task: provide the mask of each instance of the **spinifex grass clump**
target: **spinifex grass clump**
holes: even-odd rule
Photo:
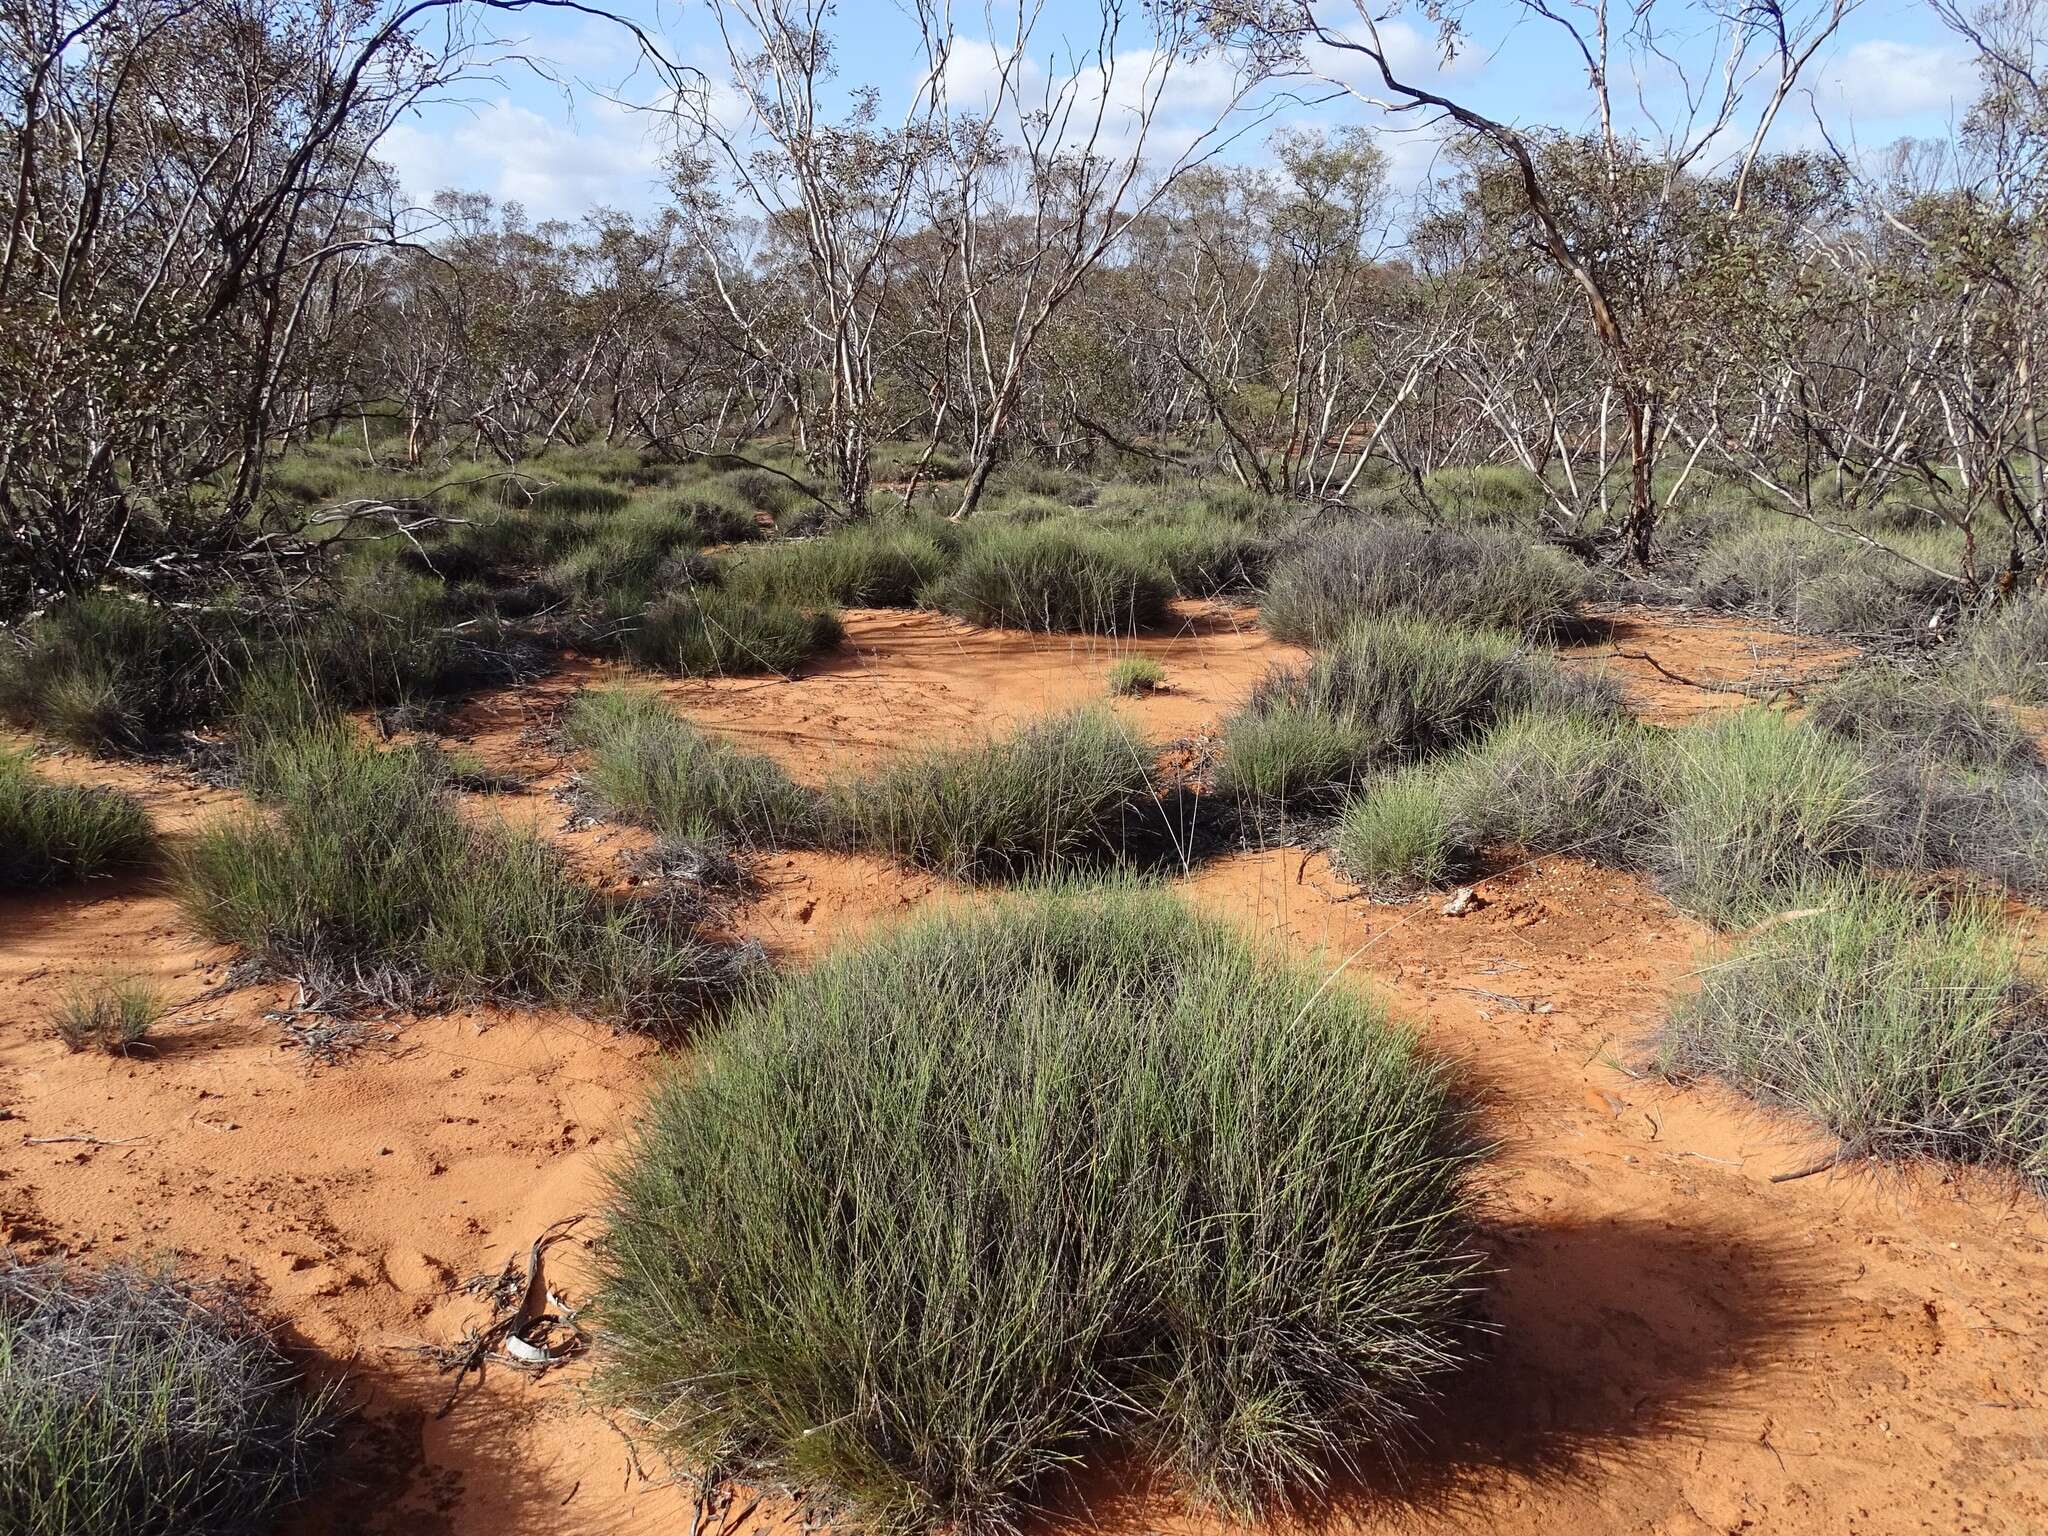
[[[1340,865],[1366,884],[1398,892],[1469,875],[1482,849],[1500,847],[1547,853],[1569,853],[1627,867],[1649,857],[1663,820],[1663,739],[1632,720],[1579,713],[1519,715],[1501,723],[1468,751],[1438,762],[1416,766],[1369,785],[1346,803],[1332,843]]]
[[[1279,639],[1313,645],[1326,644],[1360,621],[1392,614],[1415,614],[1441,626],[1494,629],[1528,639],[1556,638],[1578,625],[1578,606],[1591,587],[1588,576],[1561,553],[1513,534],[1483,529],[1455,530],[1391,519],[1348,524],[1322,534],[1275,562],[1261,607],[1262,624]]]
[[[984,626],[1063,632],[1129,634],[1155,627],[1163,620],[1175,587],[1165,571],[1129,547],[1128,541],[1058,525],[1036,526],[993,525],[975,537],[948,573],[932,585],[929,600],[945,611]]]
[[[142,805],[126,794],[109,789],[56,784],[34,771],[24,753],[0,751],[0,887],[49,884],[98,875],[140,863],[151,851],[155,838]]]
[[[1154,658],[1143,656],[1127,656],[1114,663],[1108,671],[1108,690],[1114,695],[1122,697],[1135,697],[1153,693],[1165,683],[1164,668]]]
[[[735,958],[638,905],[609,903],[573,879],[541,839],[463,817],[436,765],[421,753],[381,752],[334,729],[270,744],[252,777],[276,801],[272,817],[224,821],[204,831],[181,863],[180,898],[202,933],[241,946],[281,972],[309,979],[325,993],[411,1002],[440,998],[484,998],[574,1007],[656,1030],[676,1025],[734,979]]]
[[[839,645],[843,633],[837,614],[829,609],[757,600],[744,593],[697,586],[662,599],[650,608],[626,640],[626,651],[635,662],[652,669],[690,676],[776,674],[790,677],[815,655]]]
[[[1985,686],[2031,704],[2048,703],[2048,596],[2039,595],[2009,604],[1980,619],[1968,634],[1965,663]]]
[[[1817,875],[1864,864],[1879,844],[1885,814],[1868,769],[1858,757],[1818,731],[1763,709],[1745,709],[1671,738],[1664,831],[1656,861],[1676,902],[1720,925],[1740,924],[1766,915],[1785,903],[1788,893]]]
[[[146,1047],[148,1034],[163,1017],[167,1008],[161,994],[149,984],[132,979],[117,979],[75,989],[62,1000],[53,1020],[55,1033],[71,1052],[94,1051],[109,1055],[124,1056]]]
[[[1946,666],[1918,669],[1894,662],[1874,661],[1854,667],[1811,694],[1809,718],[1818,728],[1856,743],[1881,760],[1934,757],[1973,767],[2015,767],[2039,761],[2031,734],[1970,668]]]
[[[0,1530],[25,1536],[257,1536],[272,1529],[279,1514],[305,1494],[335,1425],[330,1396],[304,1390],[298,1374],[250,1315],[228,1295],[196,1290],[167,1276],[117,1269],[98,1274],[61,1265],[23,1265],[0,1253]]]
[[[882,853],[962,879],[1007,877],[1067,869],[1113,859],[1120,851],[1126,818],[1149,792],[1151,756],[1141,741],[1107,708],[1080,710],[1034,723],[1011,736],[962,747],[937,747],[892,761],[868,776],[835,784],[828,792],[828,835],[845,846]]]
[[[818,833],[818,796],[796,784],[772,759],[735,748],[685,721],[651,692],[612,690],[579,695],[564,721],[567,740],[591,752],[590,790],[617,815],[648,827],[673,841],[727,838],[744,844],[777,845],[813,840]]]
[[[181,612],[114,595],[92,594],[67,598],[28,625],[12,642],[0,636],[0,714],[89,752],[130,753],[157,750],[178,733],[210,718],[232,687],[233,667],[247,651],[222,618],[202,612]]]
[[[1155,892],[1063,890],[930,917],[884,940],[841,952],[746,1002],[692,1067],[661,1087],[629,1159],[613,1175],[600,1311],[611,1346],[606,1385],[683,1461],[804,1484],[879,1529],[1007,1527],[1078,1460],[1109,1443],[1129,1446],[1234,1514],[1316,1487],[1332,1469],[1382,1449],[1423,1390],[1461,1355],[1475,1274],[1463,1222],[1471,1154],[1443,1074],[1375,1004]]]
[[[736,562],[728,583],[732,590],[752,601],[800,606],[909,607],[924,587],[939,576],[948,561],[944,550],[928,532],[916,527],[861,524],[809,539],[781,542],[756,550]]]
[[[1545,657],[1526,655],[1506,633],[1462,631],[1403,615],[1353,625],[1305,665],[1272,668],[1225,727],[1221,771],[1222,787],[1250,804],[1269,807],[1326,807],[1369,770],[1421,758],[1470,739],[1494,721],[1517,712],[1611,715],[1619,710],[1619,693],[1598,674],[1573,673]]]
[[[1730,957],[1708,965],[1698,994],[1683,1005],[1667,1028],[1665,1061],[1672,1072],[1717,1075],[1758,1097],[1813,1115],[1854,1154],[1892,1158],[1933,1155],[2009,1168],[2037,1183],[2048,1181],[2048,1001],[2021,963],[2019,939],[1987,905],[1945,906],[1887,883],[1861,882],[1802,886],[1790,899],[1802,915],[1761,929]]]

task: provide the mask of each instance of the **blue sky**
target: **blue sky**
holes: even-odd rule
[[[483,192],[524,205],[533,218],[573,217],[599,204],[643,213],[661,204],[664,139],[658,119],[624,104],[650,101],[655,88],[629,37],[608,22],[571,13],[536,10],[493,18],[498,37],[511,49],[545,62],[554,82],[513,61],[400,123],[379,149],[413,199],[422,202],[444,186]],[[1817,142],[1816,107],[1836,140],[1872,152],[1900,137],[1945,134],[1975,93],[1970,55],[1919,0],[1867,0],[1804,79],[1812,98],[1787,105],[1773,140],[1783,146]],[[1472,46],[1444,73],[1438,67],[1429,24],[1417,8],[1395,14],[1386,33],[1398,59],[1444,91],[1518,124],[1588,126],[1583,73],[1552,27],[1529,19],[1515,0],[1478,0],[1467,13]],[[834,27],[842,85],[873,84],[899,111],[918,78],[922,54],[914,21],[894,0],[840,0]],[[1397,181],[1411,185],[1426,172],[1434,148],[1430,133],[1396,127],[1354,100],[1279,104],[1263,128],[1232,143],[1227,157],[1256,162],[1274,129],[1368,122],[1384,127]],[[628,0],[617,8],[660,37],[670,56],[722,80],[727,74],[716,29],[702,0]],[[1229,70],[1219,59],[1189,68],[1170,94],[1163,141],[1176,146],[1208,126],[1230,91]],[[1070,52],[1093,45],[1100,8],[1080,0],[1046,0],[1033,47],[1043,69],[1056,72]],[[979,0],[956,4],[955,21],[962,34],[986,33]],[[1647,99],[1669,106],[1670,81],[1646,81]],[[1142,46],[1142,26],[1127,24],[1124,46]],[[1301,81],[1295,90],[1327,96],[1328,88]]]

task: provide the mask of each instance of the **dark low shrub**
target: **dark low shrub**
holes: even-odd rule
[[[664,1082],[610,1191],[598,1310],[609,1346],[601,1385],[684,1466],[715,1466],[761,1483],[792,1483],[868,1529],[1006,1531],[1098,1447],[1127,1446],[1238,1518],[1317,1489],[1331,1474],[1395,1448],[1418,1398],[1465,1353],[1476,1273],[1465,1229],[1470,1148],[1445,1075],[1376,1004],[1156,892],[1056,891],[942,914],[793,974],[743,1004],[691,1067]]]
[[[0,888],[43,885],[95,876],[140,864],[152,854],[155,839],[147,814],[133,797],[111,789],[57,784],[33,770],[26,755],[0,750]]]
[[[813,656],[838,646],[844,634],[837,614],[830,609],[754,600],[745,594],[698,585],[659,600],[625,637],[625,650],[632,660],[651,669],[689,676],[776,674],[792,677]]]
[[[673,1028],[736,979],[736,956],[670,923],[649,906],[607,901],[573,879],[539,837],[464,818],[437,764],[424,753],[379,751],[332,730],[270,743],[251,775],[274,803],[272,815],[222,821],[202,831],[179,865],[179,897],[199,931],[343,1000],[366,996],[401,1004],[481,998],[576,1008],[653,1030]]]
[[[1129,634],[1156,627],[1164,618],[1174,588],[1166,573],[1121,540],[1057,525],[1019,527],[996,524],[979,531],[948,573],[932,585],[927,599],[946,612],[984,626],[1063,632]]]
[[[1765,927],[1703,969],[1701,989],[1679,1008],[1665,1032],[1665,1064],[1674,1074],[1718,1076],[1760,1099],[1812,1116],[1841,1140],[1846,1153],[1887,1158],[1935,1156],[2011,1169],[2038,1185],[2048,1181],[2048,1000],[2022,964],[2020,940],[1988,905],[1945,905],[1886,883],[1859,882],[1800,887],[1790,898],[1800,915]]]
[[[1359,622],[1402,613],[1423,617],[1443,626],[1496,629],[1527,639],[1556,639],[1580,627],[1579,606],[1590,590],[1589,576],[1560,552],[1517,535],[1485,529],[1455,530],[1397,519],[1349,522],[1317,533],[1274,562],[1260,609],[1263,626],[1278,639],[1310,645],[1326,644]]]
[[[248,1310],[226,1292],[185,1284],[166,1274],[119,1268],[95,1273],[61,1264],[29,1265],[0,1251],[0,1530],[27,1536],[259,1536],[308,1491],[337,1421],[331,1395],[309,1389]]]
[[[1151,754],[1108,709],[1095,707],[1039,721],[1008,737],[960,747],[937,747],[896,759],[864,777],[839,781],[828,790],[828,835],[845,846],[888,854],[904,861],[963,879],[1039,874],[1108,861],[1119,853],[1126,815],[1149,789]]]

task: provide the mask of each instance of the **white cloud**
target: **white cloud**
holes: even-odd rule
[[[572,119],[551,119],[504,96],[466,112],[450,108],[397,125],[379,145],[378,156],[393,166],[409,198],[422,203],[444,188],[485,191],[502,202],[519,201],[534,219],[574,218],[599,205],[643,211],[660,192],[663,143],[655,120],[602,99],[587,99]]]
[[[1880,120],[1928,113],[1943,114],[1965,107],[1977,94],[1978,83],[1971,54],[1966,48],[1938,43],[1918,44],[1871,38],[1848,47],[1822,74],[1815,94],[1824,112],[1844,109],[1859,120]]]

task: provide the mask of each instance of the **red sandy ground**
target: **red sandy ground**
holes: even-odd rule
[[[1188,897],[1384,990],[1465,1073],[1500,1150],[1486,1181],[1486,1240],[1502,1271],[1487,1306],[1499,1343],[1459,1382],[1399,1479],[1344,1493],[1330,1522],[1358,1532],[2030,1532],[2048,1528],[2048,1220],[2039,1201],[1982,1176],[1857,1170],[1770,1184],[1825,1149],[1807,1132],[1711,1085],[1679,1089],[1643,1070],[1647,1039],[1710,940],[1638,879],[1556,858],[1486,881],[1471,915],[1363,902],[1316,857],[1278,848],[1200,866],[1183,884]],[[570,1017],[479,1009],[399,1022],[394,1042],[333,1067],[311,1068],[266,1017],[289,987],[213,991],[228,957],[193,940],[158,887],[139,881],[0,901],[0,1242],[101,1260],[167,1255],[247,1283],[296,1344],[346,1372],[361,1413],[351,1452],[302,1530],[572,1536],[690,1529],[687,1494],[636,1474],[626,1442],[584,1403],[578,1369],[533,1380],[501,1368],[439,1419],[448,1384],[412,1348],[451,1341],[480,1310],[449,1285],[501,1266],[554,1219],[589,1210],[660,1057],[653,1046]],[[812,778],[908,746],[962,738],[1099,696],[1113,647],[976,630],[933,615],[854,613],[845,656],[798,682],[665,683],[678,706]],[[764,862],[764,893],[736,922],[787,963],[945,893],[881,861],[789,853]],[[540,743],[566,694],[611,670],[578,663],[532,686],[475,701],[458,724],[474,751],[535,789],[488,803],[559,835],[585,865],[616,871],[630,831],[566,828],[568,808],[551,794],[574,770]],[[1239,612],[1190,605],[1183,633],[1130,646],[1163,661],[1171,691],[1117,706],[1160,742],[1208,730],[1271,661],[1288,656]],[[1831,666],[1839,654],[1768,630],[1633,612],[1593,651],[1642,651],[1695,683],[1766,682]],[[154,1057],[68,1056],[48,1034],[47,1011],[71,981],[111,970],[150,976],[180,1004]],[[1208,1536],[1215,1524],[1132,1480],[1106,1474],[1051,1526]],[[239,803],[156,770],[51,757],[49,772],[134,788],[174,835]],[[1608,661],[1646,715],[1671,722],[1741,701],[1628,659]],[[579,1250],[556,1249],[557,1288],[578,1291]],[[765,1504],[748,1527],[794,1526]]]

